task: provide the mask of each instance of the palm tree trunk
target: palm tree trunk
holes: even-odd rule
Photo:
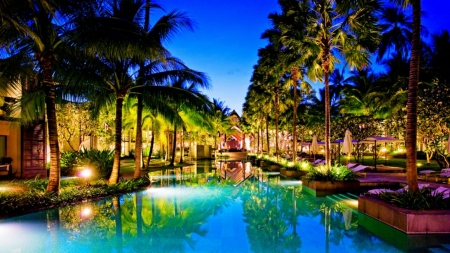
[[[150,163],[153,150],[154,144],[154,134],[153,121],[152,123],[152,134],[150,146],[149,155],[147,159],[147,160],[146,168],[144,169],[148,170]]]
[[[140,174],[140,170],[142,166],[142,115],[143,107],[142,94],[137,94],[137,113],[136,126],[135,149],[135,163],[134,178],[138,178]],[[144,30],[147,31],[149,27],[150,15],[150,0],[146,1],[145,11]],[[141,61],[139,71],[139,77],[143,77],[145,74],[143,70],[146,65]]]
[[[133,178],[139,178],[140,174],[140,170],[142,166],[142,112],[143,108],[142,95],[138,93],[137,98],[137,112],[136,127],[135,148],[135,166]]]
[[[184,149],[183,131],[181,131],[180,147],[180,158],[179,162],[180,164],[183,163]]]
[[[116,247],[119,253],[120,251],[121,253],[123,242],[123,233],[121,216],[120,207],[120,201],[118,197],[117,196],[113,196],[112,199],[114,214],[115,221],[116,239]]]
[[[326,167],[328,171],[331,166],[330,145],[331,147],[330,138],[330,97],[329,84],[330,68],[329,70],[331,52],[330,39],[326,37],[322,39],[323,48],[322,57],[322,68],[324,73],[325,93],[325,147],[325,151]]]
[[[174,127],[173,141],[172,150],[172,155],[171,160],[169,166],[174,166],[174,164],[176,153],[176,147],[177,129],[176,124]]]
[[[275,95],[275,124],[276,128],[275,141],[275,152],[277,163],[279,160],[278,143],[278,129],[279,105],[279,84],[277,83]]]
[[[109,180],[109,184],[116,184],[118,181],[120,169],[120,157],[121,153],[122,121],[122,112],[123,100],[123,96],[118,96],[116,100],[116,107],[115,128],[115,142],[114,159],[112,171]]]
[[[421,9],[421,5],[420,0],[410,0],[413,8],[412,47],[410,66],[409,80],[408,89],[407,110],[406,140],[405,143],[406,147],[407,167],[407,178],[409,190],[415,193],[418,189],[417,168],[416,162],[417,158],[417,110],[418,88],[420,61],[420,33],[421,19],[420,15]]]
[[[142,191],[138,191],[135,195],[136,199],[136,223],[137,237],[140,238],[142,237],[143,231],[143,220],[142,213],[143,207],[142,209],[143,203],[142,199],[143,197],[143,193]]]
[[[57,126],[55,94],[55,88],[53,84],[53,60],[54,56],[51,51],[44,51],[39,58],[40,65],[43,71],[43,75],[45,91],[45,98],[47,118],[48,133],[49,137],[50,155],[50,162],[49,181],[46,190],[48,192],[54,192],[58,194],[60,193],[60,167],[59,150],[58,133]]]
[[[258,128],[257,139],[257,153],[259,154],[261,153],[260,144],[260,134],[261,130],[259,126]]]
[[[267,154],[270,155],[270,149],[269,134],[269,117],[267,111],[266,114],[266,133],[267,149]]]
[[[293,109],[293,134],[292,132],[293,138],[293,155],[292,160],[294,163],[296,162],[297,148],[296,125],[296,121],[297,122],[296,118],[297,112],[297,92],[298,68],[296,67],[292,67],[292,71],[293,88],[294,86],[293,93],[293,104],[294,102]]]

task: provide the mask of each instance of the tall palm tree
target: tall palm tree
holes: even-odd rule
[[[83,23],[77,28],[83,31],[83,37],[78,42],[80,47],[89,49],[88,53],[95,51],[95,55],[87,54],[84,61],[77,64],[72,64],[68,71],[72,77],[68,82],[71,84],[71,90],[67,89],[72,95],[83,96],[80,91],[87,91],[97,109],[92,112],[98,112],[100,108],[106,104],[115,104],[116,117],[115,124],[115,140],[114,163],[109,183],[113,184],[117,182],[120,169],[121,141],[122,129],[122,110],[123,100],[126,95],[142,94],[143,103],[150,107],[157,101],[161,101],[169,96],[173,98],[174,89],[170,87],[159,87],[150,85],[166,85],[176,73],[181,71],[181,76],[187,80],[191,78],[194,82],[207,83],[205,74],[188,69],[180,60],[171,56],[169,52],[163,47],[162,42],[169,26],[178,27],[172,23],[167,25],[168,19],[172,22],[180,21],[179,26],[188,26],[189,22],[184,13],[172,12],[162,17],[149,32],[134,20],[139,17],[138,12],[145,6],[143,0],[128,1],[124,0],[112,3],[109,8],[105,7],[106,11],[98,12],[96,17],[84,19]],[[176,95],[180,101],[192,98],[189,94],[182,93],[184,96]],[[135,169],[135,174],[139,174],[140,164]],[[163,109],[157,105],[155,111]],[[142,106],[138,100],[138,109]]]
[[[142,87],[154,85],[154,83],[148,81],[148,75],[150,74],[154,75],[157,73],[162,76],[164,72],[166,78],[173,76],[181,76],[183,72],[188,73],[190,70],[186,68],[165,68],[165,71],[159,71],[155,68],[150,68],[145,65],[152,65],[154,61],[159,61],[166,62],[166,59],[148,59],[145,61],[140,62],[138,71],[137,84],[140,87],[134,90],[138,99],[136,129],[136,153],[139,155],[135,161],[135,171],[134,176],[135,178],[139,177],[139,169],[142,163],[140,157],[142,146],[142,128],[141,123],[143,103],[143,94],[146,90]],[[150,8],[161,8],[159,5],[151,4],[150,0],[146,0],[144,5],[145,13],[143,30],[148,33],[148,36],[153,38],[161,44],[166,41],[174,35],[184,29],[192,30],[191,20],[184,13],[176,12],[171,12],[167,15],[163,15],[150,29]],[[138,26],[140,20],[136,20]],[[138,17],[138,13],[136,13],[135,18]],[[180,70],[177,74],[176,70]],[[171,73],[166,71],[171,70]],[[209,84],[205,83],[206,87]]]
[[[420,41],[421,19],[420,13],[421,11],[421,0],[394,0],[393,2],[402,6],[402,7],[406,7],[409,3],[412,7],[413,18],[412,29],[412,42],[410,66],[408,89],[407,108],[406,141],[405,139],[407,162],[406,161],[407,170],[407,178],[409,190],[415,193],[418,189],[417,168],[417,120],[418,88],[420,64]]]
[[[12,52],[27,52],[37,63],[39,75],[38,88],[44,91],[45,97],[45,103],[50,151],[50,166],[49,181],[46,191],[59,193],[60,187],[60,166],[59,155],[58,134],[55,105],[56,101],[55,88],[58,84],[54,81],[55,69],[61,62],[64,58],[63,56],[67,50],[72,50],[62,32],[65,29],[70,29],[69,22],[76,19],[72,19],[83,11],[89,12],[93,2],[88,0],[75,3],[71,1],[59,0],[55,1],[39,0],[27,1],[29,0],[20,0],[18,1],[1,1],[0,6],[0,43],[2,47],[6,47]]]
[[[278,43],[283,43],[282,51],[280,58],[284,64],[287,71],[290,67],[290,75],[293,92],[293,105],[292,126],[293,148],[293,162],[296,162],[297,134],[297,109],[298,105],[297,98],[297,89],[299,80],[305,89],[310,88],[304,80],[302,73],[304,63],[304,59],[301,50],[301,44],[304,38],[308,22],[307,20],[309,8],[304,8],[307,6],[296,3],[298,1],[286,0],[279,0],[278,2],[281,8],[282,12],[281,14],[275,13],[268,15],[273,24],[275,29],[280,34],[276,36],[272,36],[271,40],[278,39]]]
[[[85,18],[77,28],[84,35],[77,42],[81,48],[86,48],[87,54],[83,55],[71,63],[67,70],[71,78],[67,80],[69,86],[65,92],[78,97],[86,97],[86,91],[95,108],[92,112],[98,114],[100,108],[108,104],[115,104],[115,144],[113,169],[109,181],[112,185],[117,182],[120,168],[120,163],[122,132],[122,109],[124,98],[136,84],[132,71],[136,68],[141,59],[153,57],[164,57],[168,54],[159,42],[150,37],[138,26],[134,23],[129,21],[138,5],[133,5],[133,8],[121,8],[124,1],[118,1],[106,11],[99,11],[95,17]]]
[[[330,137],[330,99],[329,78],[337,61],[336,54],[340,54],[349,66],[360,68],[369,64],[370,60],[370,53],[375,51],[378,40],[379,30],[376,25],[377,20],[375,13],[380,7],[379,0],[347,1],[319,0],[303,1],[301,4],[308,4],[313,11],[310,15],[310,24],[308,33],[304,43],[304,52],[309,54],[309,67],[308,72],[311,79],[324,81],[325,91],[325,155],[327,168],[331,167],[330,152],[331,148]]]

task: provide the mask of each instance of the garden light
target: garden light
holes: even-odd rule
[[[86,179],[88,179],[92,174],[91,170],[87,168],[86,168],[81,172],[81,176]]]

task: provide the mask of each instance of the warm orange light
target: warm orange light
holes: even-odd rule
[[[92,174],[91,170],[86,168],[87,169],[85,169],[81,172],[81,176],[87,179],[88,178],[92,175]]]

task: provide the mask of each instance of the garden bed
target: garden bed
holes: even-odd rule
[[[300,178],[307,174],[307,171],[297,170],[292,170],[280,169],[280,172],[281,176],[291,178]]]
[[[372,196],[360,196],[358,200],[358,208],[359,212],[369,216],[397,229],[407,234],[450,234],[450,210],[433,210],[419,211],[406,209],[398,207]]]

